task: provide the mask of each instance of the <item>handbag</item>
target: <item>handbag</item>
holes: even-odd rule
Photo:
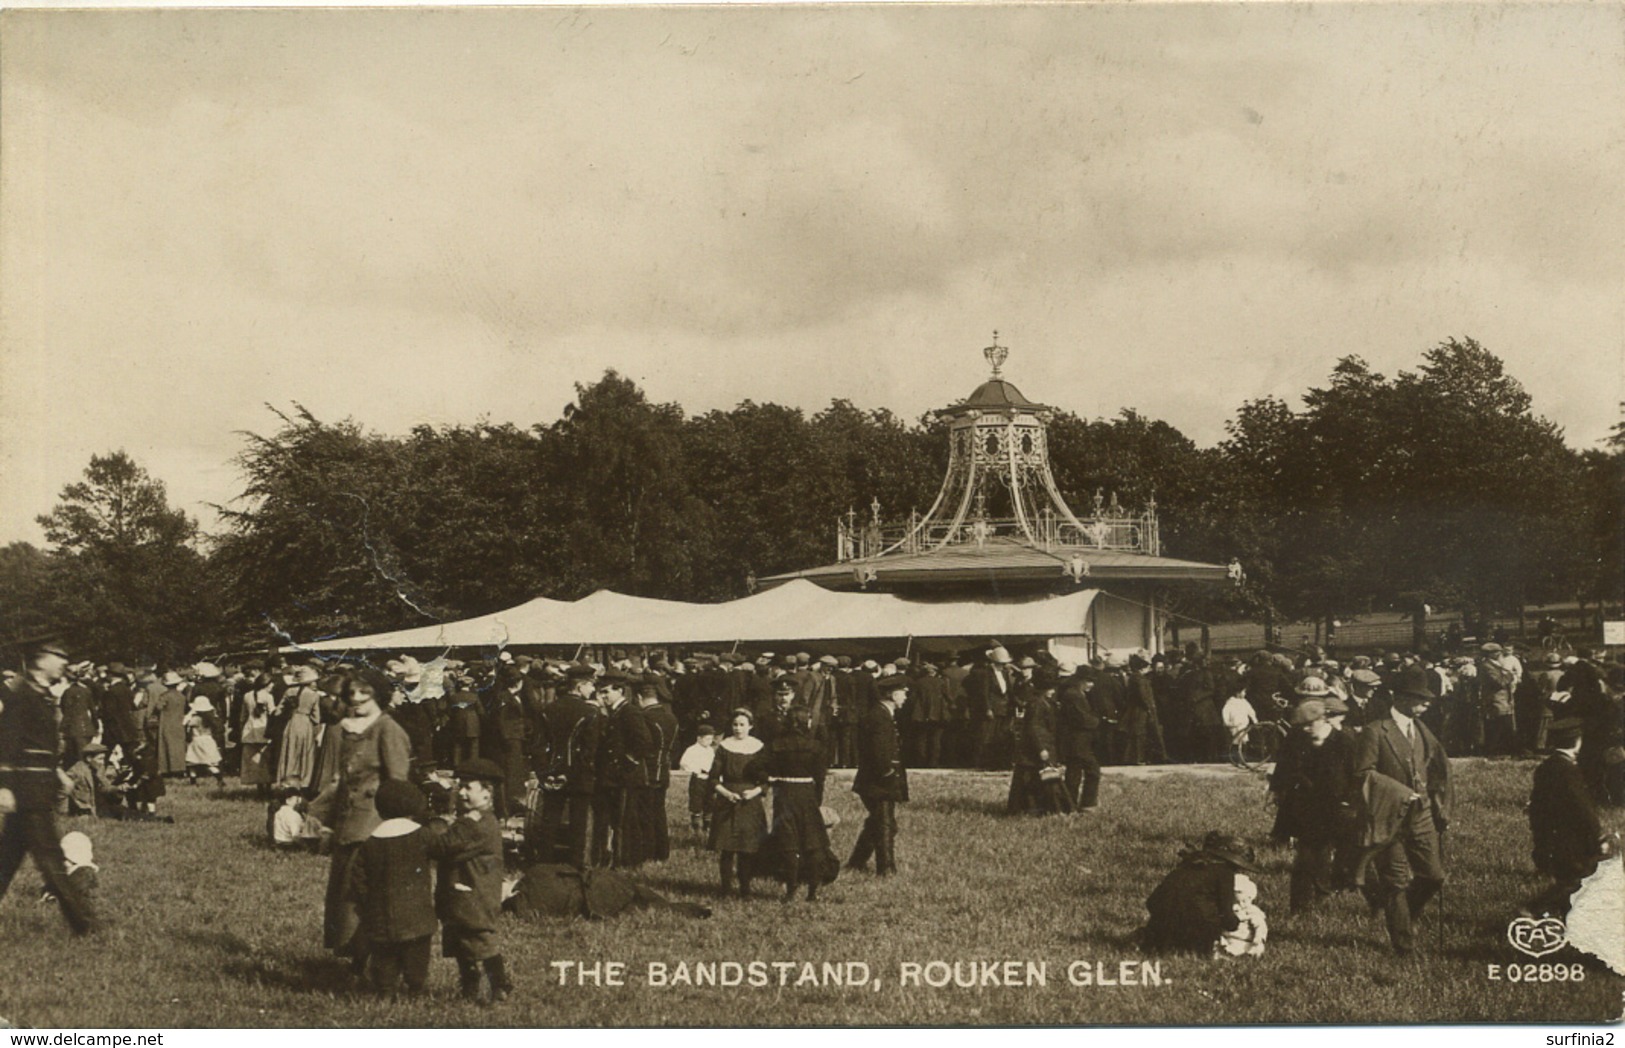
[[[1064,777],[1064,768],[1056,764],[1050,764],[1041,768],[1038,774],[1041,782],[1056,782],[1061,781]]]

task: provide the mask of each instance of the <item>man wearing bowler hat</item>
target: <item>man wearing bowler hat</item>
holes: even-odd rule
[[[1387,716],[1371,722],[1360,735],[1353,754],[1350,792],[1368,798],[1368,822],[1374,827],[1381,822],[1383,833],[1372,833],[1370,863],[1377,880],[1375,886],[1367,886],[1368,899],[1384,908],[1390,942],[1402,957],[1414,952],[1413,920],[1445,882],[1440,835],[1448,828],[1451,803],[1450,767],[1444,747],[1421,720],[1434,698],[1425,668],[1410,664],[1394,675],[1392,707]],[[1391,796],[1397,803],[1387,818],[1371,818],[1377,811],[1370,798]]]
[[[65,778],[58,765],[59,734],[52,686],[62,680],[69,660],[64,647],[56,641],[40,641],[31,646],[28,672],[9,683],[0,695],[0,816],[0,900],[5,895],[25,856],[32,856],[49,892],[55,896],[72,931],[80,936],[95,931],[96,923],[75,882],[68,878],[55,815],[58,792]]]

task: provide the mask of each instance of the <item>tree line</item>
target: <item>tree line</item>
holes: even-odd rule
[[[491,612],[539,596],[573,600],[600,588],[659,598],[712,601],[744,596],[754,578],[833,561],[836,518],[878,499],[888,520],[930,505],[947,464],[946,427],[932,415],[912,422],[839,399],[817,413],[752,401],[690,417],[676,404],[651,402],[636,384],[612,370],[577,391],[558,419],[528,427],[482,422],[379,435],[353,419],[323,421],[299,406],[277,411],[270,433],[244,435],[241,496],[217,508],[223,527],[209,536],[167,501],[164,486],[122,450],[95,457],[42,522],[47,548],[17,542],[0,549],[0,629],[12,638],[51,627],[98,656],[177,660],[207,652],[417,625]],[[1165,555],[1245,566],[1244,586],[1182,599],[1181,612],[1210,621],[1241,617],[1328,618],[1423,604],[1503,614],[1531,602],[1618,603],[1625,597],[1625,421],[1599,449],[1573,450],[1494,355],[1471,339],[1450,340],[1425,352],[1418,367],[1388,378],[1348,355],[1296,410],[1278,397],[1243,402],[1218,446],[1202,449],[1172,426],[1126,408],[1116,418],[1089,420],[1061,410],[1049,427],[1052,468],[1075,512],[1086,512],[1095,491],[1116,492],[1127,507],[1158,501]]]

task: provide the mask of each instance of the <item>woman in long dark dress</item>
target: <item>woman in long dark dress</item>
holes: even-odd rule
[[[731,735],[718,743],[713,771],[713,819],[709,847],[720,854],[719,864],[721,893],[725,896],[733,891],[736,865],[739,897],[749,897],[755,859],[768,833],[760,764],[755,760],[763,748],[762,742],[751,734],[753,718],[749,711],[737,708],[731,717]]]
[[[806,884],[808,901],[814,901],[818,887],[833,880],[838,869],[820,807],[827,768],[822,747],[811,733],[809,710],[793,706],[781,724],[779,732],[758,758],[759,776],[767,782],[773,792],[773,816],[767,851],[779,879],[785,883],[785,902],[792,900],[798,884]]]

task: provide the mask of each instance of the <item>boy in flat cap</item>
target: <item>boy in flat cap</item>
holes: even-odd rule
[[[466,1000],[479,1000],[482,968],[489,985],[491,1003],[507,998],[513,989],[496,938],[500,910],[504,867],[501,828],[494,814],[496,792],[503,780],[503,770],[492,761],[483,758],[465,762],[456,769],[460,814],[429,840],[428,854],[438,861],[434,908],[441,922],[442,954],[458,962],[461,994]]]
[[[1582,741],[1584,721],[1570,716],[1551,722],[1547,729],[1547,739],[1554,752],[1536,769],[1527,813],[1532,836],[1532,858],[1536,869],[1554,880],[1550,886],[1524,904],[1524,911],[1533,916],[1567,916],[1573,894],[1615,845],[1604,836],[1600,819],[1577,763]]]

